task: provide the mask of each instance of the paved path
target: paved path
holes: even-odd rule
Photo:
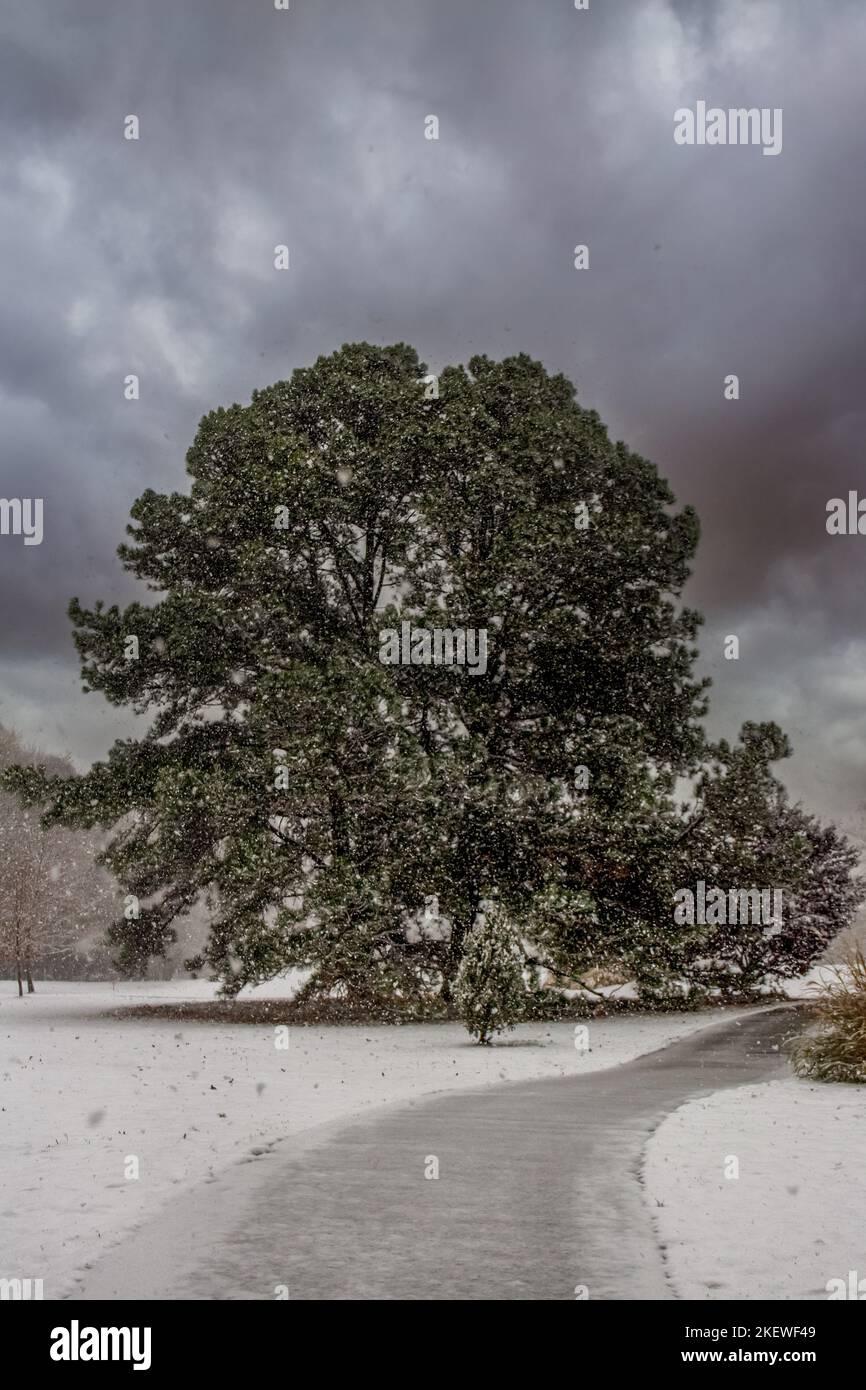
[[[330,1137],[287,1148],[281,1145],[268,1156],[267,1170],[240,1205],[232,1200],[232,1171],[111,1253],[86,1279],[76,1297],[231,1299],[274,1299],[276,1285],[287,1285],[291,1299],[573,1300],[576,1286],[586,1285],[591,1299],[672,1298],[638,1173],[645,1140],[662,1117],[695,1095],[771,1078],[789,1069],[779,1047],[799,1026],[796,1012],[784,1006],[714,1026],[628,1064],[578,1077],[505,1084],[482,1091],[448,1094],[333,1127]],[[439,1161],[438,1180],[423,1176],[431,1155]]]

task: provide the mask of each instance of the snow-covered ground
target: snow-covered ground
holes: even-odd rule
[[[827,1299],[829,1280],[848,1281],[851,1270],[862,1282],[860,1297],[866,1298],[866,1088],[853,1085],[810,1083],[793,1078],[723,1091],[684,1104],[660,1125],[647,1146],[644,1174],[647,1199],[666,1250],[669,1276],[676,1294],[685,1299]]]
[[[288,1050],[279,1049],[274,1026],[105,1018],[105,1010],[127,1005],[213,998],[212,984],[184,981],[133,985],[40,983],[36,994],[19,999],[13,982],[0,982],[0,1277],[43,1278],[46,1299],[69,1293],[76,1274],[129,1231],[152,1218],[166,1201],[246,1156],[253,1148],[383,1104],[410,1100],[429,1093],[531,1078],[578,1074],[624,1062],[719,1021],[719,1013],[609,1019],[587,1022],[590,1051],[576,1049],[574,1024],[523,1025],[491,1049],[472,1045],[459,1025],[362,1026],[290,1029]],[[279,980],[258,994],[284,998],[287,984]]]

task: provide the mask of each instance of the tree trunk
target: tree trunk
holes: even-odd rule
[[[445,1004],[452,1001],[453,985],[461,962],[465,940],[476,919],[478,907],[477,901],[464,920],[453,922],[443,973],[444,979],[440,997]]]
[[[349,850],[345,804],[343,799],[336,791],[329,794],[333,846],[334,853],[342,857],[346,856]]]
[[[35,992],[35,988],[30,967],[28,966],[26,970],[26,977],[28,990],[27,991],[29,995]]]
[[[443,999],[450,1000],[452,986],[458,970],[463,951],[463,945],[469,929],[468,925],[455,922],[452,926],[445,966],[445,980],[442,992]]]
[[[20,920],[16,919],[14,928],[13,937],[19,998],[23,996],[22,969],[22,941],[20,924]]]

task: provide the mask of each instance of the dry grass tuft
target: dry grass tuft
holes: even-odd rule
[[[818,987],[818,995],[811,1007],[818,1022],[818,1029],[799,1040],[792,1053],[795,1070],[802,1077],[815,1080],[866,1083],[866,959],[860,946],[851,949],[840,963],[832,968],[831,978]]]

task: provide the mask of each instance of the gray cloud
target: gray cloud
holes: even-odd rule
[[[45,497],[45,544],[27,549],[11,536],[0,539],[1,718],[86,763],[129,727],[128,717],[81,695],[65,611],[69,596],[127,602],[135,591],[113,557],[132,502],[145,486],[185,488],[183,458],[199,418],[349,340],[410,341],[433,367],[483,350],[497,356],[524,349],[576,380],[582,401],[599,409],[614,433],[652,458],[702,517],[703,539],[689,598],[706,612],[702,660],[716,681],[713,728],[733,736],[743,718],[780,717],[797,745],[788,780],[815,807],[853,824],[866,772],[860,692],[866,685],[866,648],[860,615],[862,540],[825,535],[824,505],[862,477],[864,321],[862,258],[866,13],[858,0],[630,1],[576,12],[567,0],[295,1],[289,13],[222,0],[83,0],[5,5],[0,106],[7,160],[0,191],[0,253],[8,272],[0,339],[4,494]],[[783,107],[784,152],[771,160],[752,148],[686,148],[673,144],[673,110],[702,98],[715,105]],[[278,277],[271,268],[275,243],[291,245],[292,272]],[[740,662],[720,659],[726,633],[741,635]],[[141,402],[122,400],[126,373],[141,375]],[[573,270],[572,247],[589,243],[591,271]],[[740,375],[741,401],[722,400],[723,377]],[[121,139],[126,114],[141,118],[140,142]],[[423,118],[439,116],[440,141],[423,140]]]

